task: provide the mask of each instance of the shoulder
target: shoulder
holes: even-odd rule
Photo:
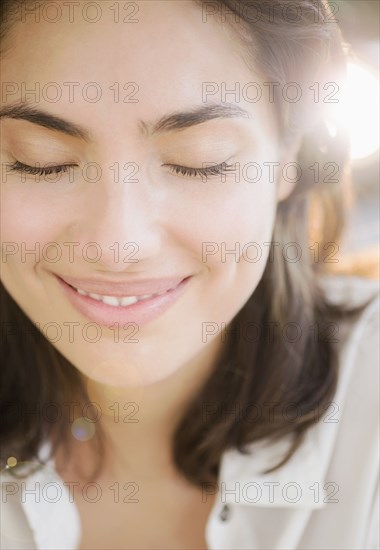
[[[366,305],[379,303],[380,292],[380,281],[373,279],[368,279],[363,277],[349,276],[321,276],[318,281],[329,303],[336,305],[348,306],[353,308],[362,306],[366,309]]]
[[[379,328],[380,294],[378,281],[352,277],[333,277],[321,281],[327,297],[331,303],[355,307],[363,306],[356,315],[344,317],[336,323],[332,336],[332,345],[337,354],[338,368],[338,381],[336,390],[328,406],[314,411],[315,422],[307,431],[303,443],[290,459],[279,471],[287,478],[307,477],[307,470],[312,477],[306,481],[312,485],[314,479],[323,479],[332,465],[352,464],[352,475],[359,475],[360,464],[369,466],[366,470],[367,482],[373,483],[378,476],[378,468],[372,458],[377,456],[379,411]],[[254,442],[247,446],[248,456],[243,457],[234,450],[227,454],[228,470],[236,473],[245,469],[252,475],[273,466],[278,463],[280,457],[285,455],[291,441],[288,436],[278,441],[268,439]],[[255,454],[255,462],[251,460],[251,454]]]
[[[300,446],[285,464],[276,470],[265,473],[268,467],[274,466],[288,452],[290,440],[287,436],[277,441],[264,440],[251,443],[244,455],[233,449],[226,452],[222,459],[219,482],[220,487],[238,487],[243,505],[236,513],[250,520],[252,540],[258,541],[255,547],[330,548],[378,548],[378,524],[379,436],[379,282],[359,278],[335,277],[323,280],[322,284],[329,302],[353,307],[364,306],[353,316],[348,316],[338,323],[335,342],[339,365],[339,373],[336,391],[327,409],[318,411]],[[274,517],[282,517],[287,522],[285,535],[283,529],[262,530],[262,524],[270,525]],[[290,498],[286,491],[290,486],[297,489],[297,499]],[[233,506],[236,501],[227,494],[224,501]],[[285,509],[277,516],[269,516],[278,507]],[[313,511],[318,511],[309,522],[303,520]],[[296,532],[298,544],[293,541]],[[264,507],[259,513],[256,507]]]
[[[356,444],[368,449],[377,445],[376,433],[379,414],[379,370],[380,298],[379,281],[356,277],[338,276],[321,279],[321,286],[325,291],[326,297],[330,303],[360,309],[353,315],[348,315],[334,323],[334,339],[332,345],[337,353],[339,371],[337,388],[332,404],[332,408],[336,413],[341,441],[346,441],[346,445],[355,438]]]
[[[49,460],[45,464],[35,463],[22,463],[13,468],[3,470],[0,474],[0,495],[1,499],[0,514],[0,548],[6,549],[49,548],[57,548],[74,549],[78,543],[80,535],[80,520],[72,498],[69,485],[64,483],[55,470],[53,461]],[[43,456],[49,444],[45,443],[41,447],[39,456]]]
[[[368,303],[375,303],[379,301],[380,291],[380,282],[379,280],[353,276],[325,276],[318,279],[328,301],[333,304],[344,305],[351,307],[357,307],[364,306]]]
[[[325,278],[321,284],[330,303],[339,305],[343,305],[359,309],[355,315],[350,315],[335,323],[335,339],[333,344],[337,350],[339,358],[339,374],[340,378],[337,393],[340,399],[346,398],[353,395],[357,395],[361,391],[368,394],[368,398],[378,399],[377,386],[379,375],[380,296],[379,281],[356,277],[348,277],[342,276],[338,277]]]

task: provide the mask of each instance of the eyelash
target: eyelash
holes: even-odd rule
[[[64,173],[68,172],[69,168],[75,167],[78,165],[70,164],[54,166],[38,167],[40,166],[33,167],[22,163],[17,161],[9,166],[12,171],[24,173],[37,176],[42,176],[54,174]]]
[[[168,166],[172,173],[189,177],[200,177],[215,176],[228,173],[230,171],[235,169],[234,165],[224,162],[218,165],[215,165],[204,168],[196,168],[165,164],[162,166]],[[43,176],[62,173],[67,173],[69,168],[75,167],[78,165],[72,164],[42,167],[38,166],[34,167],[24,164],[18,161],[17,161],[10,165],[10,170],[37,176]]]
[[[181,175],[190,177],[194,177],[203,176],[201,177],[214,176],[225,174],[231,170],[235,170],[235,166],[224,162],[218,165],[215,165],[204,168],[199,168],[185,167],[177,165],[162,165],[165,166],[169,166],[170,170],[177,175]]]

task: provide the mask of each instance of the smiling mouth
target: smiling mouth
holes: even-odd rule
[[[106,327],[112,326],[116,323],[125,324],[133,322],[140,326],[146,325],[164,314],[182,295],[186,290],[193,276],[161,278],[147,280],[133,281],[118,283],[103,280],[87,279],[75,279],[69,276],[60,277],[56,275],[57,280],[71,304],[82,315],[94,322]]]
[[[147,294],[138,296],[118,296],[102,295],[88,292],[80,288],[77,288],[71,285],[68,285],[72,288],[79,294],[87,297],[91,298],[96,301],[101,302],[107,305],[115,307],[126,307],[135,304],[135,303],[145,301],[167,293],[175,289],[178,285],[175,286],[166,290],[151,294]]]

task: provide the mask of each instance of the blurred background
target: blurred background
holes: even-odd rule
[[[356,198],[349,216],[341,248],[343,258],[339,270],[354,268],[355,272],[374,278],[379,278],[379,236],[380,232],[379,215],[380,206],[379,181],[379,96],[379,55],[380,49],[379,36],[380,2],[376,0],[337,0],[330,2],[343,33],[345,42],[350,45],[354,60],[349,67],[347,80],[348,92],[345,104],[339,106],[340,110],[339,116],[343,118],[351,137],[351,148],[353,187]]]

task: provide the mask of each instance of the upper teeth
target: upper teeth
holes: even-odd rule
[[[138,296],[114,297],[116,296],[105,296],[93,293],[89,293],[77,287],[76,290],[79,294],[90,297],[95,300],[100,301],[108,305],[117,307],[124,306],[128,306],[133,304],[139,301],[151,298],[155,296],[161,295],[167,292],[166,290],[158,293],[146,295]]]

